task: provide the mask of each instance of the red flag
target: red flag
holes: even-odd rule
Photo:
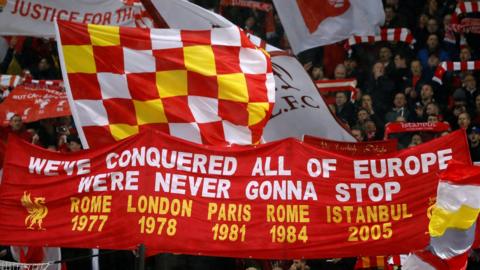
[[[353,35],[374,35],[378,33],[384,20],[384,12],[381,0],[319,0],[315,1],[307,0],[273,0],[275,6],[293,50],[297,54],[305,50],[316,47],[335,43],[347,39]]]
[[[51,81],[39,81],[39,84],[20,85],[15,88],[0,106],[0,125],[7,126],[10,118],[15,114],[22,116],[23,123],[33,122],[42,119],[65,116],[69,116],[71,113],[68,104],[66,94],[65,92],[57,90],[52,90],[49,85]]]
[[[347,11],[350,7],[350,0],[320,0],[316,1],[306,0],[297,0],[298,6],[305,22],[310,32],[311,33],[315,32],[321,22],[330,17],[335,17],[341,15]]]

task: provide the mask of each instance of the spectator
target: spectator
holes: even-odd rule
[[[346,93],[344,92],[337,92],[335,96],[335,115],[350,125],[353,123],[354,113],[354,108],[353,104],[349,101]]]
[[[473,113],[473,119],[472,121],[475,125],[480,126],[480,95],[477,95],[475,98],[475,107]]]
[[[77,136],[73,135],[71,135],[67,137],[68,148],[69,152],[77,152],[81,150],[82,150],[82,145],[80,140]]]
[[[459,60],[462,61],[466,62],[467,61],[471,61],[472,59],[471,55],[471,51],[469,47],[464,47],[460,49]]]
[[[394,66],[391,71],[390,76],[393,80],[398,90],[399,89],[404,89],[408,86],[409,82],[408,78],[409,72],[407,62],[407,60],[404,54],[400,53],[396,53],[394,59]]]
[[[311,70],[310,74],[312,78],[312,80],[316,81],[318,80],[322,80],[326,79],[324,74],[323,67],[321,66],[313,66]]]
[[[393,103],[394,105],[392,109],[386,114],[385,118],[385,122],[391,122],[395,121],[398,116],[402,116],[406,119],[410,119],[410,113],[407,107],[407,103],[406,98],[404,93],[397,93],[395,96]]]
[[[386,69],[391,68],[392,68],[391,62],[392,58],[392,52],[390,48],[385,46],[380,48],[378,57],[378,61],[383,63],[383,64]],[[389,66],[390,64],[390,68]]]
[[[385,15],[385,21],[383,27],[384,28],[398,28],[405,27],[406,23],[402,17],[397,16],[394,6],[389,5],[385,5],[384,9]]]
[[[366,141],[369,141],[378,140],[382,139],[380,134],[377,131],[377,127],[374,122],[375,121],[370,120],[366,120],[364,124],[363,123],[363,128],[366,135]]]
[[[363,142],[365,138],[365,135],[362,129],[357,126],[356,126],[351,129],[351,133],[355,139],[359,142]]]
[[[416,113],[412,116],[413,122],[425,122],[426,118],[426,116],[424,110],[425,109],[421,102],[417,102],[414,107],[414,112]]]
[[[10,133],[11,134],[16,135],[24,140],[33,144],[38,144],[39,140],[39,136],[35,132],[35,131],[31,129],[27,129],[23,123],[22,117],[18,114],[14,114],[10,119],[9,121],[9,125],[4,131],[0,132],[0,138],[4,141],[6,141]]]
[[[432,123],[434,124],[439,122],[439,118],[438,115],[428,115],[427,121],[428,123]]]
[[[464,90],[467,103],[467,109],[469,110],[473,110],[474,106],[475,97],[479,95],[479,91],[477,89],[477,85],[476,78],[471,74],[466,74],[463,79],[462,82],[462,89]]]
[[[259,36],[261,36],[261,34],[258,29],[255,17],[251,16],[249,16],[245,21],[243,29],[248,33],[253,34]]]
[[[349,78],[358,78],[360,75],[358,69],[358,64],[356,59],[351,57],[350,58],[346,58],[344,61],[344,65],[346,69],[346,77]]]
[[[464,113],[460,113],[460,115],[458,117],[458,121],[457,121],[459,128],[468,129],[470,127],[471,121],[470,115],[466,112],[462,112]]]
[[[293,260],[293,262],[289,269],[290,270],[309,270],[310,268],[307,264],[306,260]]]
[[[345,79],[347,74],[347,72],[346,68],[344,64],[339,64],[335,67],[334,74],[334,79]]]
[[[416,133],[412,135],[411,141],[408,147],[413,147],[421,144],[422,143],[423,143],[421,135],[417,133]]]
[[[416,48],[422,48],[425,46],[426,40],[428,36],[427,26],[428,20],[428,15],[424,13],[423,13],[418,17],[418,21],[417,26],[413,31],[414,36],[417,42],[416,44]]]
[[[432,115],[436,116],[440,115],[440,110],[437,104],[438,103],[430,102],[432,103],[428,103],[425,108],[425,113],[427,117]]]
[[[425,76],[423,72],[423,68],[420,61],[416,59],[410,63],[410,72],[408,76],[409,80],[409,86],[413,88],[411,89],[418,91],[414,94],[416,94],[419,92],[416,87],[424,84],[428,82],[428,80],[426,76]],[[405,93],[405,94],[411,96],[409,97],[415,100],[417,97],[417,95],[413,95],[409,93]]]
[[[428,34],[439,34],[439,28],[438,21],[434,18],[429,18],[427,22],[427,27],[426,27]]]
[[[384,125],[383,119],[380,118],[379,114],[376,114],[374,109],[373,108],[373,104],[371,96],[367,94],[363,94],[361,100],[361,105],[358,112],[357,113],[357,125],[363,126],[363,121],[362,123],[358,123],[359,115],[361,110],[364,109],[367,113],[367,119],[374,121],[375,125],[378,127],[383,127]]]
[[[433,18],[437,16],[438,9],[438,5],[437,0],[427,0],[427,2],[425,6],[425,10],[424,11],[428,16]]]
[[[46,58],[42,58],[37,65],[31,72],[34,79],[43,80],[53,80],[58,78],[57,73],[54,68],[53,65],[52,60],[50,60]]]
[[[429,34],[426,43],[426,47],[422,49],[418,52],[418,58],[420,61],[423,67],[423,69],[427,69],[429,68],[428,61],[429,57],[433,54],[437,55],[440,61],[448,61],[449,59],[447,52],[440,48],[439,39],[438,35],[436,34]],[[433,71],[430,72],[433,74]]]
[[[420,101],[422,105],[422,106],[426,106],[426,104],[436,101],[434,99],[434,91],[432,85],[428,84],[424,84],[421,88],[420,97]]]
[[[472,127],[468,135],[470,151],[471,158],[473,162],[480,162],[480,128],[476,127]]]
[[[371,95],[371,96],[375,97],[376,101],[374,109],[380,115],[384,115],[389,109],[388,104],[390,104],[393,96],[394,88],[394,84],[385,74],[385,68],[383,62],[376,62],[372,69],[372,75],[367,85],[366,93]]]

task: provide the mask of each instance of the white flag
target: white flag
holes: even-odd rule
[[[374,35],[380,30],[379,26],[383,24],[385,16],[381,0],[278,0],[273,0],[275,6],[288,38],[293,50],[297,54],[305,50],[316,47],[331,44],[347,39],[352,35]]]
[[[320,95],[315,85],[300,63],[294,57],[288,56],[274,56],[272,59],[272,65],[275,77],[276,91],[276,99],[272,116],[264,129],[263,139],[267,142],[273,141],[289,137],[294,137],[301,139],[302,135],[308,135],[341,141],[356,142],[353,136],[343,128],[331,113],[322,97]]]
[[[51,37],[55,37],[55,30],[54,23],[55,19],[70,21],[108,25],[136,26],[136,20],[141,20],[142,5],[129,6],[125,5],[122,0],[38,0],[4,0],[0,2],[0,35],[19,35],[30,36]]]

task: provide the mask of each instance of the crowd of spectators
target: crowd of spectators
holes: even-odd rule
[[[445,38],[457,1],[451,0],[384,0],[385,22],[382,28],[408,28],[414,35],[416,42],[413,48],[400,43],[381,43],[354,46],[352,56],[348,55],[342,42],[302,52],[298,57],[313,80],[356,78],[360,95],[353,101],[348,92],[335,93],[335,102],[329,108],[358,141],[380,140],[384,138],[385,125],[394,122],[447,122],[452,131],[463,128],[467,132],[472,160],[480,162],[480,90],[479,73],[474,71],[447,72],[442,85],[431,80],[440,61],[466,61],[477,60],[480,53],[480,34],[466,34],[466,44],[446,42]],[[31,77],[38,80],[60,80],[61,74],[55,40],[29,37],[24,38],[8,37],[9,48],[4,59],[0,59],[0,74],[13,74]],[[149,264],[160,266],[164,269],[250,269],[276,270],[333,269],[352,269],[356,259],[341,259],[306,261],[298,260],[291,262],[223,259],[215,258],[171,255],[162,255]],[[10,118],[9,126],[0,130],[0,140],[5,141],[9,133],[15,133],[30,142],[53,151],[72,152],[81,150],[81,144],[71,117],[45,119],[37,122],[25,124],[20,116],[16,115]],[[221,14],[247,31],[261,37],[274,46],[289,50],[289,43],[276,12],[272,18],[262,11],[236,7],[224,7]],[[397,135],[401,148],[418,145],[442,134],[413,133]],[[131,269],[133,254],[128,253],[121,259],[114,259],[119,266],[115,269]],[[219,0],[198,0],[193,2],[219,13]],[[1,88],[0,101],[6,96],[1,94],[13,89]],[[73,263],[69,269],[85,269]],[[468,268],[478,267],[478,260]],[[477,18],[480,14],[467,15]],[[267,23],[271,26],[267,34]]]

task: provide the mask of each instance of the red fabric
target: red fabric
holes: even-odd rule
[[[340,79],[336,80],[322,80],[314,81],[320,93],[324,98],[327,104],[335,104],[335,96],[336,92],[350,92],[350,102],[354,102],[357,98],[359,90],[356,87],[357,83],[356,79]]]
[[[269,12],[273,10],[273,8],[272,4],[257,1],[247,0],[221,0],[220,3],[220,7],[229,6],[241,7],[248,8],[255,10],[261,10],[259,11]]]
[[[457,162],[450,162],[449,169],[441,173],[439,177],[442,181],[446,181],[454,184],[461,185],[473,185],[480,186],[480,166],[467,166],[463,163]],[[471,162],[468,163],[471,164]]]
[[[431,79],[441,84],[442,84],[443,77],[446,72],[450,71],[462,71],[479,70],[480,68],[480,61],[476,60],[478,61],[455,62],[449,61],[445,61],[438,65],[436,71],[435,69],[434,77]]]
[[[276,32],[275,22],[273,10],[267,13],[265,19],[265,30],[267,37],[272,34]]]
[[[94,46],[90,53],[92,72],[78,72],[67,68],[69,92],[73,98],[72,109],[77,121],[77,128],[85,146],[94,147],[105,141],[114,142],[135,134],[146,128],[155,128],[159,126],[161,130],[168,131],[173,135],[203,144],[218,145],[228,145],[232,143],[257,144],[260,140],[265,125],[273,110],[275,90],[270,56],[253,45],[242,30],[231,28],[226,30],[232,37],[219,42],[216,35],[217,29],[196,31],[192,30],[181,30],[180,34],[168,39],[167,43],[181,44],[181,47],[155,48],[158,40],[161,34],[170,30],[157,30],[157,34],[150,36],[149,29],[138,29],[119,27],[119,38],[130,42],[111,46]],[[58,22],[61,47],[81,45],[92,46],[91,38],[98,34],[87,31],[87,25],[67,22]],[[105,86],[111,83],[112,76],[126,82],[129,87],[120,87],[120,92]],[[139,55],[137,62],[123,52],[128,44],[136,44],[135,53]],[[251,49],[248,58],[248,66],[254,66],[254,72],[245,67],[247,56],[238,52],[246,48]],[[159,88],[154,84],[159,80],[160,76],[167,76],[168,80]],[[191,45],[207,46],[210,53],[198,53],[198,48]],[[77,61],[76,56],[64,54],[66,63]],[[130,72],[132,64],[137,69],[145,64],[145,70]],[[233,113],[225,113],[234,103],[237,110]],[[104,99],[106,89],[110,89],[111,98]],[[148,45],[153,52],[154,60],[146,49]],[[91,130],[101,136],[90,137]],[[130,86],[147,84],[147,87],[130,87]],[[222,38],[228,36],[222,30]],[[212,63],[200,66],[200,62]],[[87,119],[101,119],[101,121],[92,121]],[[241,42],[234,43],[235,38]],[[190,67],[194,62],[195,68]],[[82,50],[77,47],[69,47]]]
[[[361,257],[357,258],[357,261],[355,266],[354,269],[370,269],[374,268],[376,269],[378,267],[384,269],[389,269],[388,258],[387,256],[370,256],[366,257]]]
[[[367,142],[355,142],[355,143],[339,141],[330,140],[307,135],[305,135],[303,141],[308,144],[312,145],[324,150],[333,151],[342,154],[352,156],[363,156],[382,155],[382,154],[395,152],[397,149],[397,140],[387,140]]]
[[[19,258],[19,262],[24,263],[39,263],[43,262],[44,258],[44,249],[41,247],[32,247],[22,248],[21,246],[20,251]]]
[[[297,3],[305,23],[310,33],[315,32],[322,21],[328,18],[333,17],[339,16],[345,13],[349,9],[351,5],[349,0],[344,0],[342,5],[338,6],[330,4],[331,0],[319,0],[315,1],[307,0],[297,0]]]
[[[0,141],[0,169],[4,168],[3,167],[4,158],[6,149],[6,145],[1,139]]]
[[[21,36],[17,36],[17,44],[15,46],[15,52],[19,53],[23,51],[22,50],[26,37]],[[12,37],[13,36],[6,36],[4,37],[7,42],[8,43],[10,44]]]
[[[425,248],[429,243],[427,210],[431,198],[435,197],[438,180],[437,174],[449,158],[469,163],[468,147],[465,133],[459,131],[413,148],[382,155],[357,158],[319,149],[292,139],[287,139],[260,146],[236,147],[200,146],[153,131],[140,134],[113,145],[72,154],[55,153],[28,144],[14,137],[10,137],[0,194],[0,238],[5,245],[55,246],[112,249],[134,249],[138,243],[144,243],[149,251],[217,256],[290,259],[297,258],[332,258],[404,253]],[[389,164],[393,160],[402,164],[387,175],[381,176],[381,164]],[[288,218],[281,211],[287,204],[302,207],[291,211]],[[437,156],[436,162],[422,162],[424,153]],[[288,187],[294,186],[299,190],[292,193],[285,191],[288,179]],[[355,191],[352,186],[365,184],[365,188]],[[422,166],[412,165],[411,159],[421,162]],[[225,230],[237,232],[229,236]],[[376,169],[367,165],[375,162]]]
[[[441,132],[450,130],[450,124],[442,122],[433,123],[423,122],[414,123],[394,122],[390,122],[385,127],[385,139],[391,134],[407,132]]]
[[[30,143],[32,141],[33,133],[29,131],[24,128],[20,130],[16,131],[14,131],[9,127],[3,127],[3,129],[0,125],[0,141],[6,142],[10,134],[11,134],[20,138],[25,141]]]
[[[342,43],[334,43],[336,44],[332,44],[324,46],[323,47],[323,65],[325,76],[328,78],[334,78],[334,73],[335,67],[339,64],[343,64],[345,59],[345,51],[343,46]]]
[[[70,109],[67,100],[66,93],[56,90],[51,90],[49,85],[33,84],[17,86],[10,94],[0,105],[0,125],[6,126],[9,122],[9,118],[14,114],[17,114],[21,116],[24,123],[28,123],[47,118],[61,117],[71,115]]]
[[[429,264],[435,268],[437,270],[465,270],[467,266],[468,260],[468,254],[466,253],[463,254],[452,258],[447,260],[444,260],[436,256],[429,251],[423,251],[421,252],[416,252],[415,255],[422,259],[425,262]]]
[[[349,38],[345,45],[345,49],[349,50],[351,53],[351,46],[356,45],[362,43],[373,43],[382,41],[397,42],[403,42],[410,45],[413,49],[413,44],[416,42],[412,33],[408,28],[385,28],[380,30],[380,34],[375,36],[353,36]]]
[[[421,77],[422,76],[413,76],[412,81],[412,87],[415,88],[417,84]]]

